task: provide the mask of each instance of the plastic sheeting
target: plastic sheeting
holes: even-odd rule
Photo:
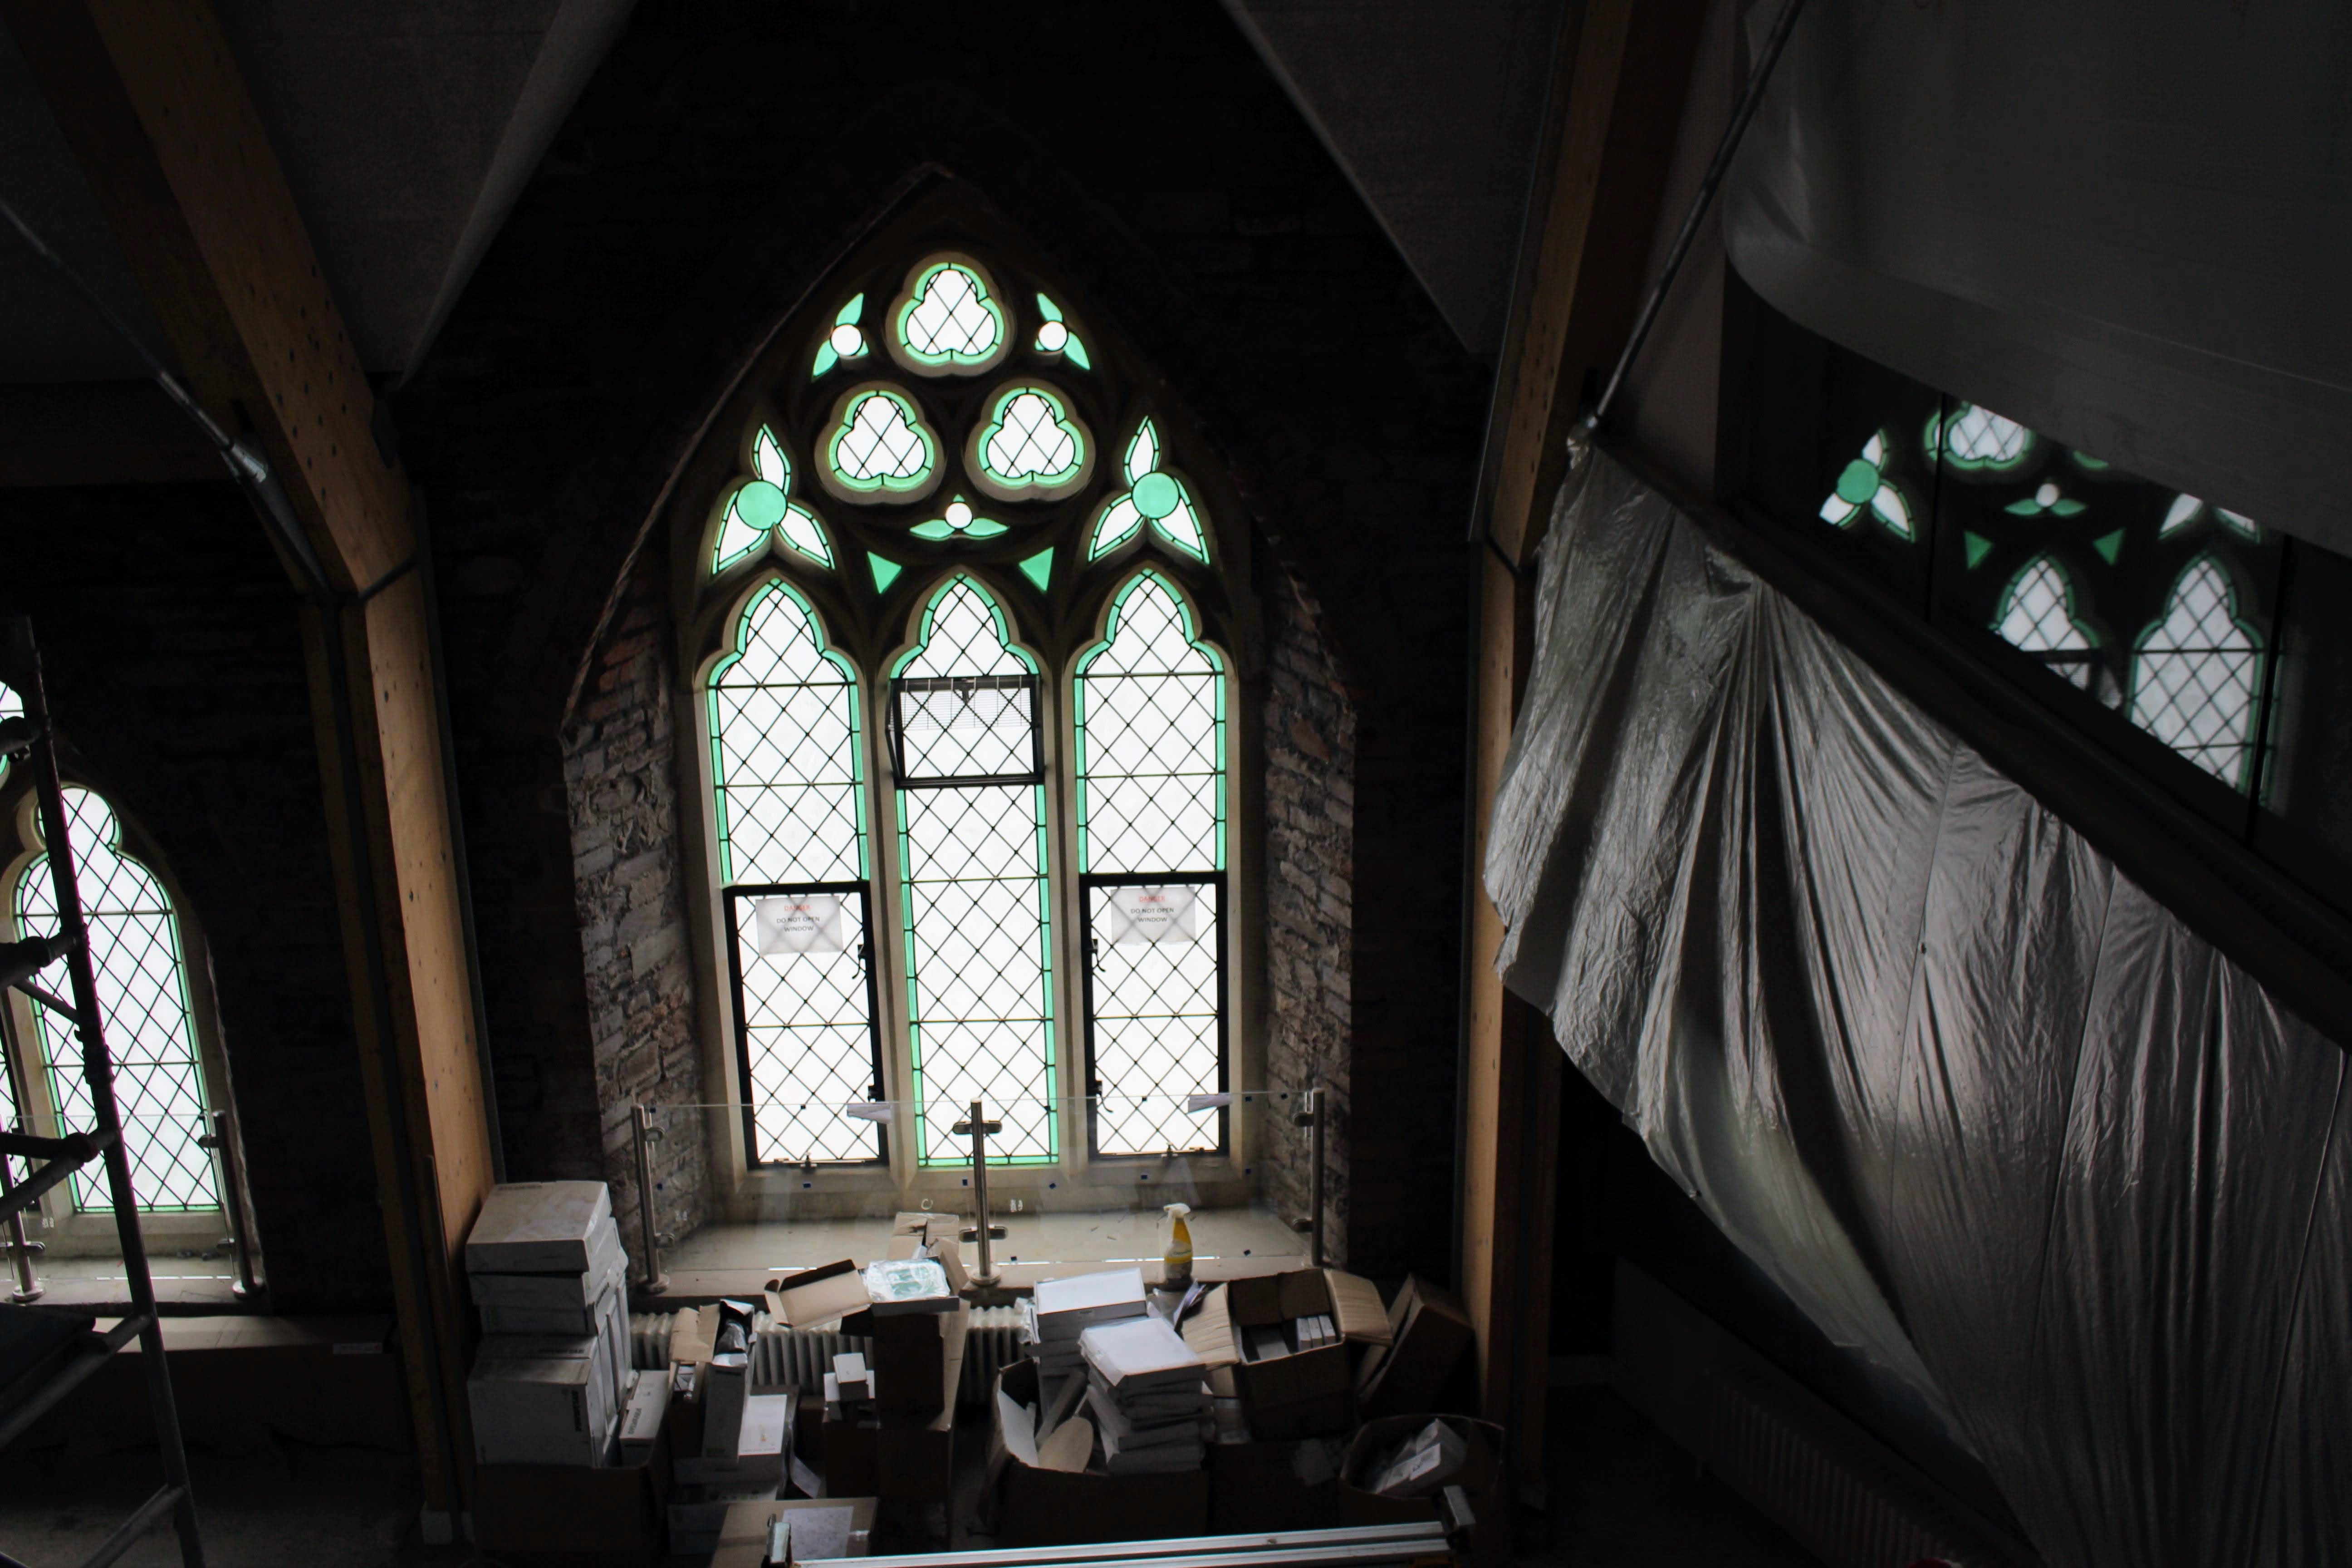
[[[2053,1565],[2352,1563],[2352,1118],[2344,1051],[2290,1014],[2039,805],[1603,453],[1564,489],[1542,556],[1533,675],[1496,807],[1484,879],[1508,931],[1496,964],[1512,990],[1550,1015],[1559,1042],[1716,1223],[1831,1335],[1905,1377],[1981,1459]]]
[[[2352,104],[2343,68],[2352,53],[2352,8],[2336,0],[2133,0],[1810,1],[1725,187],[1726,246],[1742,277],[1778,309],[1814,331],[1937,388],[1981,403],[2074,447],[2343,552],[2352,552],[2352,492],[2341,481],[2341,454],[2352,441],[2352,294],[2342,283],[2352,232]],[[1748,24],[1760,36],[1784,0],[1755,0]]]

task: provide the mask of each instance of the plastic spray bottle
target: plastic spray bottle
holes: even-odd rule
[[[1181,1291],[1192,1284],[1193,1252],[1187,1219],[1191,1211],[1187,1204],[1172,1203],[1164,1206],[1168,1220],[1163,1256],[1162,1289]]]

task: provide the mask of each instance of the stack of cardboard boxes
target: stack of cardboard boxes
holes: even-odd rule
[[[478,1458],[483,1464],[607,1465],[618,1462],[620,1417],[631,1394],[625,1286],[626,1265],[605,1184],[590,1181],[504,1184],[492,1190],[466,1245],[468,1283],[485,1330],[467,1389]]]
[[[1181,1352],[1203,1373],[1209,1419],[1204,1449],[1178,1440],[1163,1426],[1158,1445],[1132,1441],[1150,1431],[1104,1389],[1080,1405],[1066,1398],[1059,1337],[1044,1330],[1057,1310],[1079,1310],[1113,1299],[1125,1285],[1118,1269],[1039,1285],[1030,1318],[1032,1356],[999,1374],[992,1488],[1000,1534],[1009,1545],[1031,1545],[1316,1527],[1340,1523],[1352,1490],[1348,1477],[1370,1462],[1353,1453],[1366,1416],[1395,1411],[1429,1411],[1441,1398],[1470,1340],[1466,1313],[1450,1294],[1413,1279],[1387,1309],[1371,1282],[1337,1269],[1305,1269],[1227,1281],[1211,1289],[1182,1322]],[[1131,1365],[1160,1367],[1162,1386],[1129,1406],[1174,1412],[1175,1356],[1140,1354]],[[1426,1500],[1378,1500],[1381,1506],[1427,1509]],[[1082,1330],[1082,1346],[1108,1331]]]

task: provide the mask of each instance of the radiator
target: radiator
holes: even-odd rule
[[[871,1340],[826,1330],[793,1329],[776,1323],[763,1311],[754,1314],[751,1372],[754,1386],[816,1389],[837,1353],[869,1353]],[[959,1405],[976,1406],[985,1403],[998,1372],[1021,1355],[1018,1310],[1009,1306],[971,1310],[958,1395]],[[644,1370],[667,1366],[670,1335],[678,1313],[633,1313],[629,1319],[633,1364]]]
[[[1698,1412],[1697,1436],[1707,1466],[1832,1568],[1901,1568],[1924,1559],[1942,1559],[1960,1568],[2021,1568],[2029,1561],[1996,1545],[1835,1420],[1748,1368],[1732,1365],[1717,1371]]]

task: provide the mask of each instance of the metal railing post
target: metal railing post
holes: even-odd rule
[[[1309,1090],[1308,1114],[1310,1119],[1312,1185],[1310,1215],[1312,1266],[1319,1268],[1325,1266],[1325,1090],[1319,1084]]]
[[[260,1289],[253,1272],[252,1249],[241,1186],[241,1172],[227,1110],[222,1108],[205,1113],[213,1128],[210,1133],[195,1140],[199,1146],[213,1151],[218,1158],[224,1210],[231,1234],[225,1239],[231,1250],[236,1274],[231,1291],[241,1300],[253,1297]]]
[[[971,1101],[968,1120],[952,1125],[952,1132],[970,1135],[972,1142],[971,1171],[976,1211],[974,1230],[979,1247],[979,1269],[970,1277],[972,1286],[982,1291],[994,1290],[1001,1281],[993,1267],[992,1212],[988,1194],[986,1140],[988,1133],[1002,1131],[1002,1122],[984,1120],[982,1100]]]
[[[28,1238],[25,1224],[25,1210],[9,1215],[8,1249],[17,1279],[10,1300],[20,1306],[37,1300],[45,1292],[33,1266],[34,1256],[46,1251],[44,1243]],[[19,1068],[20,1060],[13,1005],[5,994],[0,994],[0,1071],[5,1072],[13,1103],[20,1108],[27,1102],[26,1091]],[[0,1196],[14,1191],[16,1184],[13,1156],[0,1156]],[[29,1130],[20,1118],[9,1130],[21,1133]]]
[[[652,1108],[641,1103],[634,1105],[635,1143],[642,1240],[645,1251],[645,1290],[657,1294],[667,1289],[667,1278],[662,1267],[660,1251],[663,1237],[657,1232],[649,1145],[663,1139],[662,1131],[653,1125]]]

